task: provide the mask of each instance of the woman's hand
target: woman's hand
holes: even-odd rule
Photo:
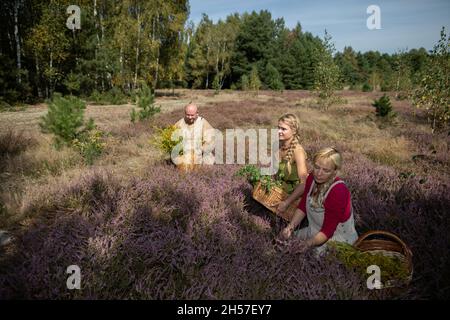
[[[276,210],[278,214],[283,213],[287,210],[287,209],[289,205],[290,204],[286,201],[281,201],[278,205]]]
[[[283,229],[280,233],[279,237],[284,240],[286,240],[290,238],[292,234],[293,228],[289,226],[287,226],[287,227]]]

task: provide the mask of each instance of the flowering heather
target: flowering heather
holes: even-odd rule
[[[365,280],[347,270],[335,260],[318,260],[310,251],[302,252],[300,243],[293,241],[280,248],[274,247],[273,234],[279,230],[271,230],[270,220],[274,217],[254,216],[245,209],[254,205],[248,195],[251,188],[244,179],[233,176],[239,167],[219,166],[203,169],[188,176],[180,173],[169,166],[150,167],[145,177],[124,182],[111,177],[111,173],[92,170],[54,193],[45,190],[25,207],[30,217],[27,223],[16,233],[17,241],[1,255],[0,297],[34,299],[172,299],[374,299],[374,294],[365,288]],[[73,263],[81,267],[81,290],[67,290],[65,286],[67,277],[66,268]],[[388,297],[387,292],[377,293],[377,298]],[[36,214],[38,207],[41,215]]]
[[[385,129],[391,137],[402,136],[411,143],[414,153],[423,155],[395,167],[378,164],[359,152],[353,135],[333,135],[334,129],[330,129],[308,118],[314,111],[300,107],[304,121],[312,121],[302,128],[302,143],[311,160],[313,153],[322,147],[334,145],[343,153],[344,165],[342,176],[351,190],[357,230],[361,234],[370,230],[385,230],[397,234],[412,249],[414,269],[412,282],[407,289],[371,291],[366,288],[366,280],[357,273],[347,270],[335,258],[317,259],[311,251],[303,251],[301,243],[293,240],[282,246],[273,240],[285,223],[251,199],[251,186],[242,178],[234,175],[241,167],[220,165],[205,168],[187,175],[168,165],[150,165],[142,176],[126,179],[100,169],[86,169],[80,177],[40,190],[39,194],[26,194],[21,211],[26,218],[20,227],[13,230],[16,241],[0,250],[0,298],[51,299],[393,299],[442,299],[450,297],[450,224],[449,207],[448,137],[435,137],[409,126]],[[200,109],[214,127],[221,129],[243,126],[274,126],[279,115],[288,110],[295,112],[292,103],[273,108],[278,96],[272,101],[218,102],[216,107]],[[163,127],[176,121],[183,115],[179,110],[159,115],[149,123],[121,128],[116,134],[122,138],[130,139],[143,133],[152,133],[152,126]],[[75,264],[81,267],[81,290],[68,290],[66,267]],[[350,115],[343,115],[343,120],[354,123]],[[365,126],[369,130],[379,134],[375,127]],[[302,99],[303,93],[291,98]],[[366,112],[363,105],[357,112]]]
[[[392,232],[398,235],[403,239],[413,252],[414,274],[412,288],[424,298],[438,298],[449,297],[450,261],[450,236],[448,232],[450,225],[450,218],[448,211],[450,196],[448,189],[450,182],[447,175],[437,176],[409,176],[385,166],[376,166],[368,160],[360,156],[352,156],[348,155],[346,165],[346,180],[352,193],[354,208],[357,214],[357,225],[359,233],[371,230],[384,230]]]

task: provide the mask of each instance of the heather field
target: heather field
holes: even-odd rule
[[[340,102],[325,112],[318,107],[310,91],[261,91],[256,95],[235,91],[177,90],[157,92],[156,105],[161,106],[161,113],[146,121],[130,123],[131,105],[88,105],[85,116],[93,118],[100,129],[106,133],[104,153],[88,166],[73,148],[53,149],[50,135],[41,133],[37,122],[47,109],[45,104],[29,106],[19,110],[0,113],[0,230],[7,230],[14,240],[0,248],[0,299],[450,299],[450,194],[448,190],[450,175],[449,136],[447,132],[432,134],[425,117],[405,100],[397,100],[391,95],[393,107],[398,116],[390,122],[377,120],[371,102],[383,94],[339,91]],[[302,143],[309,156],[321,147],[334,146],[342,151],[344,159],[343,177],[352,192],[357,231],[382,230],[393,232],[406,242],[413,252],[414,277],[408,287],[368,291],[365,278],[341,265],[334,257],[318,258],[310,251],[302,251],[302,244],[293,240],[284,246],[277,246],[273,240],[285,223],[251,199],[251,185],[243,178],[234,175],[241,165],[219,165],[205,168],[188,175],[178,172],[150,142],[157,129],[174,123],[183,116],[183,106],[192,101],[198,104],[200,113],[216,128],[276,128],[278,117],[287,112],[295,113],[300,118]],[[81,270],[81,290],[68,290],[66,268],[77,264]]]

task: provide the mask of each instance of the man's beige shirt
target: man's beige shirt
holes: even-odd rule
[[[180,134],[183,138],[183,156],[181,156],[184,163],[207,164],[214,164],[214,157],[211,151],[214,149],[214,129],[207,120],[199,116],[193,124],[189,125],[185,122],[184,118],[180,119],[174,126],[181,130]]]

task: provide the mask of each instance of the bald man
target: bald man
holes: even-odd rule
[[[180,119],[175,125],[181,131],[180,133],[183,138],[183,155],[178,157],[174,163],[180,162],[183,163],[188,167],[193,167],[193,165],[206,164],[214,164],[214,156],[212,153],[214,146],[214,128],[209,123],[209,122],[198,114],[198,108],[195,104],[191,103],[185,107],[184,114],[184,118]]]

